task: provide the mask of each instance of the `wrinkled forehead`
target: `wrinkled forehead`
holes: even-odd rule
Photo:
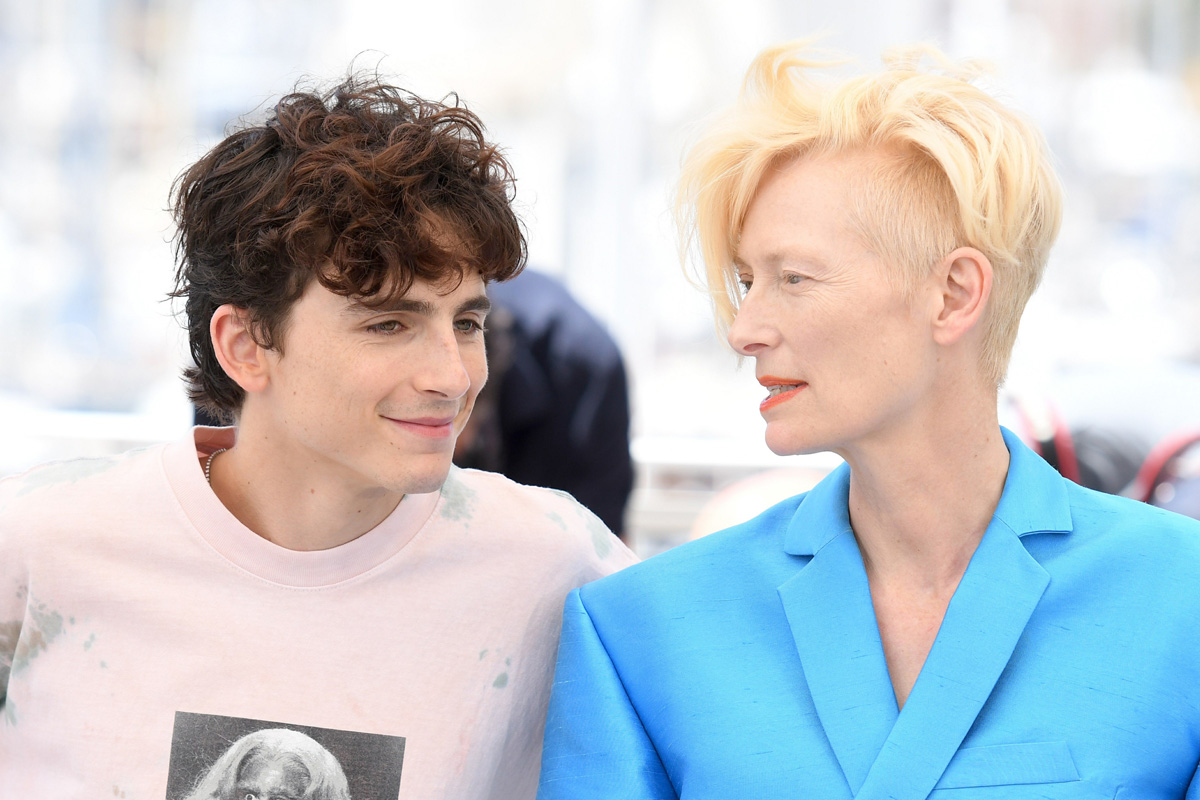
[[[302,792],[312,777],[302,759],[298,755],[289,753],[269,753],[256,752],[247,757],[242,763],[238,771],[238,779],[239,785],[256,788],[260,790],[285,791],[289,790]]]

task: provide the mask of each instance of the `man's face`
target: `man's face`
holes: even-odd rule
[[[260,404],[254,419],[263,420],[263,430],[243,431],[238,435],[275,436],[273,449],[302,480],[318,486],[335,480],[352,493],[422,493],[437,490],[447,477],[456,440],[488,375],[482,328],[489,308],[483,281],[477,273],[467,272],[458,287],[416,281],[404,297],[385,308],[370,308],[312,282],[290,312],[283,333],[283,353],[268,351],[268,388],[246,401]]]

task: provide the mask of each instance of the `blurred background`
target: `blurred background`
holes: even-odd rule
[[[818,34],[871,69],[889,45],[919,40],[995,64],[994,88],[1037,120],[1048,137],[1067,190],[1066,219],[1047,279],[1026,314],[1007,389],[1027,405],[1115,426],[1150,426],[1146,441],[1200,425],[1200,0],[626,0],[0,0],[0,350],[0,476],[50,458],[100,454],[178,436],[192,419],[178,376],[187,351],[166,295],[173,273],[168,195],[173,178],[243,117],[253,120],[297,82],[325,84],[354,68],[377,69],[420,95],[460,94],[506,148],[518,177],[518,204],[528,228],[532,266],[558,277],[615,338],[629,371],[636,484],[626,528],[640,552],[653,553],[689,535],[714,493],[762,469],[787,469],[818,475],[832,464],[828,456],[776,458],[762,445],[761,390],[714,333],[706,297],[689,285],[677,262],[669,208],[680,155],[706,118],[732,102],[745,68],[758,49],[780,40]]]

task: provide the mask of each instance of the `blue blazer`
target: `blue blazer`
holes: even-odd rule
[[[539,800],[795,798],[881,800],[1036,798],[1200,798],[1200,522],[1085,489],[1065,480],[1007,430],[1003,433],[1012,457],[1002,498],[947,610],[931,651],[902,711],[898,711],[876,624],[866,574],[848,518],[849,469],[843,465],[810,492],[779,504],[751,521],[681,547],[573,592],[567,600],[556,676],[547,724]]]

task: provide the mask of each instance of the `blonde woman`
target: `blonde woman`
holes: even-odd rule
[[[817,486],[752,519],[575,591],[568,598],[543,758],[541,800],[600,798],[1030,798],[1200,798],[1200,593],[1200,524],[1069,483],[997,423],[996,398],[1026,301],[1038,284],[1060,222],[1060,190],[1041,136],[1029,122],[971,83],[972,76],[932,51],[899,52],[880,73],[827,81],[802,47],[782,46],[762,53],[750,69],[740,102],[688,155],[682,180],[681,217],[703,256],[710,291],[732,347],[755,364],[768,445],[780,455],[833,450],[847,462]]]

